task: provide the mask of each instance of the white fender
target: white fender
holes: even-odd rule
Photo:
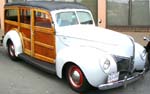
[[[134,69],[139,70],[143,70],[146,62],[147,52],[146,54],[146,49],[144,47],[137,43],[135,43],[135,54],[134,65]]]
[[[13,42],[15,49],[15,55],[17,56],[24,51],[22,51],[22,43],[19,35],[17,31],[15,30],[9,30],[11,31],[7,32],[5,36],[4,35],[3,45],[6,50],[7,48],[7,42],[9,39]]]
[[[82,71],[84,74],[89,83],[93,86],[96,87],[101,84],[105,83],[105,82],[107,75],[102,69],[100,63],[100,58],[103,58],[102,53],[98,53],[100,52],[96,49],[94,48],[83,47],[79,47],[69,48],[68,47],[64,49],[57,54],[56,65],[56,70],[58,77],[62,78],[62,70],[64,65],[68,62],[72,62],[78,66],[79,66]]]

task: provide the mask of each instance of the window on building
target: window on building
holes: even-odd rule
[[[129,7],[129,0],[107,0],[107,24],[110,25],[122,25],[120,26],[128,25],[128,21],[129,9],[128,11]]]
[[[107,25],[110,26],[150,26],[150,20],[149,22],[150,16],[150,0],[107,0]]]
[[[150,0],[132,0],[132,8],[131,21],[131,25],[150,25]]]

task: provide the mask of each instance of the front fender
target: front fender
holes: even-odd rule
[[[146,61],[147,59],[146,60],[147,55],[146,50],[144,47],[137,43],[135,43],[135,52],[134,65],[134,69],[137,70],[143,70],[145,66]]]
[[[99,53],[99,51],[97,49],[84,47],[75,47],[71,48],[66,48],[60,51],[57,55],[56,64],[56,68],[58,77],[62,78],[62,72],[64,65],[68,62],[72,62],[78,66],[79,66],[82,71],[84,74],[89,83],[93,86],[96,87],[101,84],[105,82],[107,75],[101,68],[99,58],[103,58],[102,53]]]
[[[19,35],[17,31],[15,30],[9,30],[11,31],[7,32],[5,36],[4,35],[3,45],[6,50],[7,50],[7,43],[9,39],[13,42],[15,49],[15,55],[17,56],[24,51],[22,51],[22,43]]]

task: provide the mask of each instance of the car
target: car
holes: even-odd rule
[[[3,47],[7,50],[9,55],[12,60],[15,60],[19,58],[24,60],[28,63],[32,64],[37,67],[46,71],[57,75],[61,79],[66,79],[72,89],[78,92],[85,92],[93,87],[101,90],[105,90],[115,88],[122,86],[126,86],[127,84],[137,80],[142,77],[145,73],[147,61],[147,52],[143,46],[135,42],[133,38],[130,36],[111,30],[96,26],[91,12],[87,7],[77,3],[66,2],[34,1],[22,3],[7,3],[5,6],[5,17],[4,21],[5,29],[5,35],[3,41]]]

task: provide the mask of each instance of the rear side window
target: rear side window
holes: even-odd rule
[[[20,19],[21,23],[30,24],[31,13],[29,9],[21,9],[20,12]]]
[[[35,26],[46,27],[47,28],[51,28],[51,22],[48,16],[48,14],[40,12],[37,12],[36,10],[35,15]]]
[[[8,20],[14,21],[18,22],[18,13],[17,9],[9,9],[5,10],[5,19]]]

